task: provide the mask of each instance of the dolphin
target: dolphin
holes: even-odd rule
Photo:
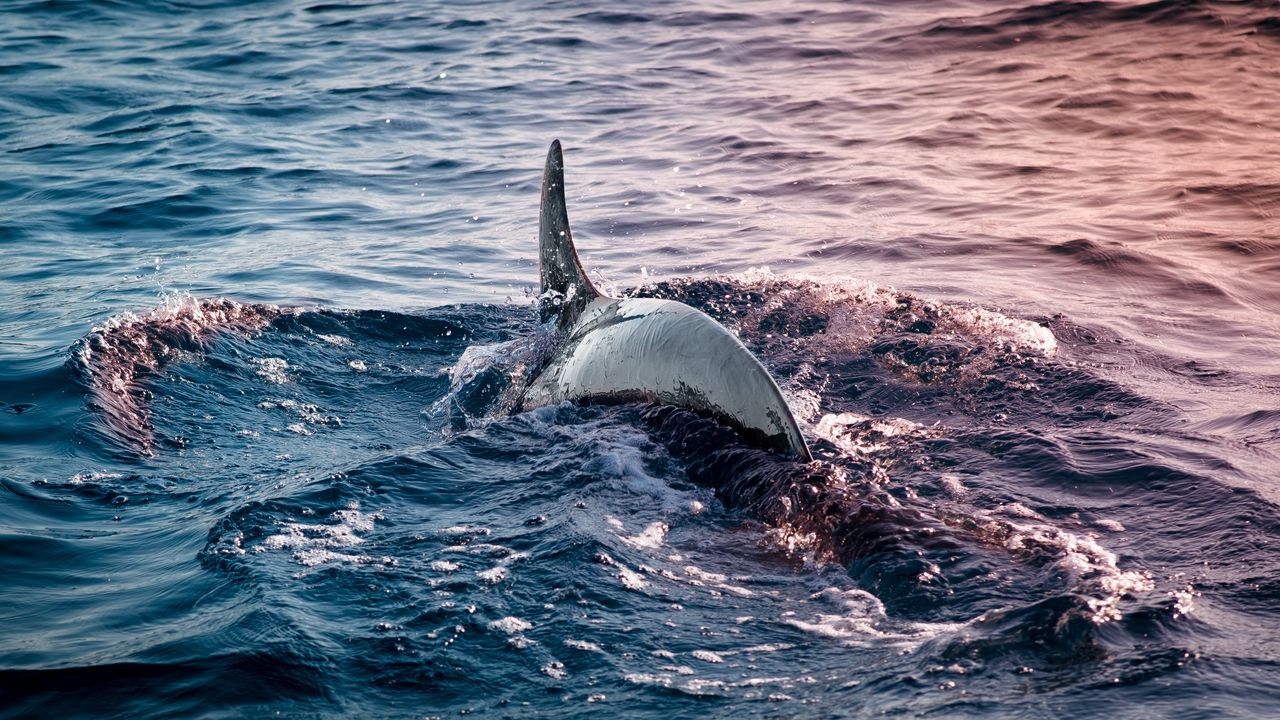
[[[559,333],[562,341],[525,389],[516,407],[526,410],[567,401],[583,403],[648,401],[684,408],[732,427],[751,444],[808,462],[812,457],[799,428],[774,379],[733,333],[702,312],[678,301],[648,298],[614,298],[601,294],[587,278],[574,247],[567,214],[562,147],[556,139],[549,148],[542,184],[539,238],[541,320]]]

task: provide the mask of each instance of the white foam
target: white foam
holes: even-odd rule
[[[618,564],[619,571],[617,575],[621,581],[622,585],[629,590],[641,590],[648,587],[649,583],[637,572],[623,565]]]
[[[696,659],[709,663],[717,664],[725,662],[721,654],[707,650],[700,650],[702,649],[693,651],[689,654]]]
[[[375,562],[372,557],[365,555],[356,555],[341,553],[326,549],[313,547],[301,548],[293,554],[294,560],[300,564],[308,567],[336,562],[344,562],[356,564],[367,564]]]
[[[604,652],[603,648],[598,644],[588,641],[571,638],[568,638],[563,641],[563,645],[584,651],[602,653]]]
[[[851,645],[874,643],[881,645],[895,645],[912,651],[926,640],[941,633],[956,630],[961,625],[946,623],[891,623],[887,617],[883,603],[873,595],[860,589],[841,589],[832,587],[814,594],[809,599],[821,605],[832,606],[837,612],[816,611],[802,618],[797,610],[783,613],[782,622],[819,637],[835,639]]]
[[[1201,594],[1189,583],[1185,587],[1178,590],[1170,591],[1169,594],[1174,600],[1174,619],[1189,615],[1195,610],[1194,598]]]
[[[1087,596],[1092,620],[1099,624],[1117,620],[1121,617],[1118,604],[1126,597],[1151,592],[1155,586],[1149,573],[1142,571],[1126,571],[1119,568],[1117,556],[1091,536],[1083,536],[1049,525],[1043,516],[1019,504],[1002,505],[1000,511],[1022,518],[1045,521],[1029,524],[991,518],[982,513],[977,516],[988,528],[983,534],[990,539],[998,541],[1013,554],[1030,556],[1040,561],[1049,560],[1049,567],[1060,573],[1071,591]],[[1010,513],[1011,507],[1019,510]]]
[[[895,441],[899,442],[930,437],[937,431],[903,418],[872,418],[854,413],[825,414],[813,429],[814,434],[828,441],[849,455],[861,458],[866,458],[891,449]]]
[[[255,358],[251,361],[256,367],[255,373],[261,378],[272,384],[285,384],[291,381],[287,373],[290,364],[283,358],[270,357],[266,358]]]
[[[488,624],[488,628],[509,634],[521,633],[532,629],[533,625],[529,622],[513,616],[509,616],[496,620],[492,621]]]
[[[637,549],[659,549],[664,543],[669,530],[667,523],[660,521],[656,521],[647,525],[640,533],[630,536],[619,533],[619,538],[625,543]],[[620,521],[617,529],[622,529]]]
[[[337,549],[352,547],[365,543],[365,539],[357,534],[373,531],[376,521],[386,519],[379,513],[361,513],[357,508],[349,508],[331,513],[329,524],[314,524],[290,522],[282,523],[279,532],[264,539],[255,550],[259,551],[282,550],[291,550],[295,561],[308,566],[331,562],[336,560],[361,563],[374,562],[372,557],[340,553]]]
[[[380,514],[361,514],[356,507],[348,507],[347,509],[335,511],[332,516],[344,525],[358,531],[365,532],[372,531],[375,526],[375,520],[381,520],[386,519]]]
[[[724,681],[711,679],[680,677],[679,681],[670,674],[644,673],[628,673],[624,675],[624,680],[632,684],[670,688],[676,688],[687,694],[694,695],[721,695],[729,686]]]
[[[751,646],[743,649],[743,652],[754,653],[771,653],[794,648],[796,645],[789,643],[773,643]]]
[[[85,471],[77,473],[71,478],[69,482],[74,485],[82,484],[86,482],[95,482],[103,480],[117,479],[123,477],[120,473],[116,473],[103,471]]]
[[[1022,504],[1014,502],[1001,505],[998,509],[1001,513],[1021,518],[1045,520],[1044,516]]]
[[[998,312],[977,308],[960,308],[953,306],[941,306],[946,309],[943,318],[950,323],[959,334],[979,334],[1007,344],[1016,350],[1024,352],[1033,352],[1046,357],[1054,355],[1058,348],[1058,342],[1050,329],[1036,322],[1008,317]]]
[[[451,537],[466,535],[489,535],[492,530],[480,526],[464,525],[456,525],[434,531],[434,534],[438,536]]]
[[[706,586],[715,588],[737,596],[747,598],[756,596],[755,592],[747,588],[731,583],[728,576],[718,573],[708,572],[692,565],[686,565],[683,569],[687,577],[686,582],[696,586]]]
[[[267,398],[257,403],[257,407],[270,410],[276,409],[285,411],[297,418],[300,422],[291,423],[285,428],[300,435],[311,435],[315,433],[310,426],[339,427],[343,424],[340,416],[324,414],[316,404],[305,403],[292,399],[277,399]]]

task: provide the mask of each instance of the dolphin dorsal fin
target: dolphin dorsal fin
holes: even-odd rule
[[[555,319],[557,326],[562,329],[568,327],[591,301],[600,295],[587,278],[576,253],[568,220],[564,183],[563,157],[560,142],[554,139],[549,149],[543,178],[539,229],[541,292],[540,313],[543,322]]]

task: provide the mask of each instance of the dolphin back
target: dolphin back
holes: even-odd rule
[[[756,446],[793,454],[804,462],[812,458],[789,407],[769,373],[732,333],[702,312],[676,301],[642,298],[616,300],[602,298],[590,304],[559,355],[527,389],[522,403],[525,409],[564,401],[587,402],[654,401],[692,410],[732,426]]]
[[[564,165],[560,141],[553,140],[547,156],[542,185],[539,235],[540,287],[540,313],[542,322],[554,320],[558,328],[565,329],[575,321],[589,303],[600,295],[587,278],[576,252],[569,224],[564,185]]]

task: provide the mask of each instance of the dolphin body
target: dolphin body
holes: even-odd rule
[[[542,185],[540,223],[541,320],[555,325],[564,340],[525,390],[519,404],[524,410],[561,402],[616,402],[649,401],[681,407],[717,420],[733,428],[754,445],[810,461],[812,456],[789,408],[770,374],[730,331],[705,314],[678,301],[646,298],[611,298],[596,291],[583,270],[572,240],[565,201],[563,157],[558,139],[550,145]]]

